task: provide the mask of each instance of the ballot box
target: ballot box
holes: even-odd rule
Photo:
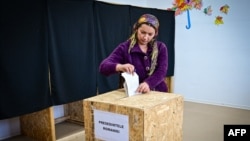
[[[183,135],[183,96],[177,94],[152,91],[146,94],[140,94],[127,97],[124,89],[119,89],[85,99],[84,100],[84,117],[85,139],[87,141],[182,141]]]

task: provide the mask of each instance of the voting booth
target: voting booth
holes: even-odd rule
[[[85,138],[86,141],[131,141],[182,141],[183,109],[183,97],[177,94],[152,91],[150,93],[134,95],[129,97],[125,94],[125,89],[119,89],[85,99],[84,100],[84,116]]]

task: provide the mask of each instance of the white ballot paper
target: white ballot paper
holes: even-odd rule
[[[124,85],[125,93],[126,91],[127,96],[132,96],[139,93],[136,92],[136,91],[139,85],[139,78],[136,72],[135,71],[133,75],[126,72],[123,72],[121,75],[124,77],[125,81],[123,85]]]

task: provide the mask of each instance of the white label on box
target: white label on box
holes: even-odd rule
[[[128,116],[114,113],[110,112],[103,111],[94,109],[94,128],[95,138],[107,141],[129,141],[129,131]]]

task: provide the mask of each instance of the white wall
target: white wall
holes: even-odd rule
[[[247,6],[250,4],[249,0],[242,0],[239,2],[235,0],[203,0],[203,8],[211,5],[214,13],[210,16],[203,15],[202,10],[190,10],[191,22],[191,29],[185,29],[187,22],[186,12],[176,17],[175,55],[176,57],[174,83],[174,92],[183,95],[186,101],[190,101],[213,104],[216,105],[222,105],[245,109],[250,109],[250,40],[249,35],[250,31],[249,27],[250,23],[250,17],[248,14],[250,10]],[[172,7],[172,0],[100,0],[103,1],[136,6],[147,7],[162,9],[166,9]],[[0,140],[7,137],[15,135],[20,133],[18,118],[12,118],[14,119],[0,120]],[[230,7],[228,15],[224,15],[219,12],[219,7],[227,3]],[[216,16],[223,16],[224,24],[218,26],[213,23]],[[55,117],[59,117],[63,115],[63,110],[60,106],[55,108]]]
[[[10,118],[12,119],[0,120],[0,140],[5,139],[10,137],[15,136],[20,134],[20,127],[19,118]]]
[[[205,16],[201,11],[193,10],[191,12],[191,17],[192,27],[188,30],[184,28],[187,23],[186,13],[176,17],[176,43],[175,41],[176,57],[175,83],[174,85],[175,93],[183,94],[186,100],[235,107],[246,109],[250,109],[250,49],[249,34],[250,16],[246,13],[250,12],[247,6],[250,4],[249,0],[242,0],[240,2],[233,0],[204,0],[204,6],[212,5],[213,11],[213,16]],[[227,3],[230,7],[229,12],[227,15],[219,13],[219,7]],[[213,23],[216,15],[223,16],[224,24],[217,26]],[[247,10],[243,13],[243,9]]]

